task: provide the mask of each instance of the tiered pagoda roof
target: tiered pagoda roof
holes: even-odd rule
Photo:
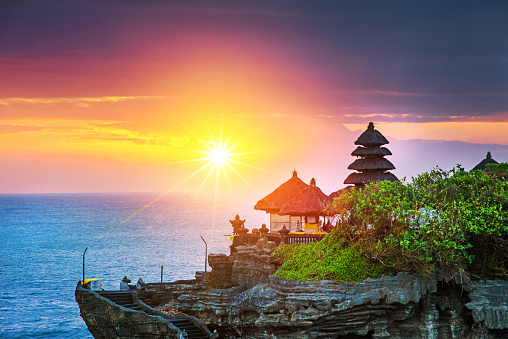
[[[374,123],[370,122],[366,131],[363,132],[355,142],[355,145],[360,145],[352,152],[352,156],[361,157],[348,166],[348,169],[359,171],[350,174],[343,183],[346,184],[353,184],[356,186],[363,186],[368,183],[386,180],[391,181],[398,181],[397,177],[388,171],[396,168],[389,160],[384,158],[384,156],[393,154],[386,148],[381,146],[389,143],[387,139],[378,131],[374,129]]]

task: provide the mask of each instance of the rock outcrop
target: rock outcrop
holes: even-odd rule
[[[167,305],[203,320],[212,329],[217,329],[222,338],[357,338],[508,338],[508,282],[473,282],[466,285],[452,285],[429,278],[423,278],[403,272],[394,277],[384,276],[379,279],[367,279],[358,283],[335,283],[331,281],[303,282],[288,282],[269,276],[267,272],[274,272],[277,266],[269,255],[272,245],[262,241],[258,246],[244,246],[234,253],[231,277],[237,286],[229,289],[215,289],[198,280],[176,284],[146,284],[138,294],[140,298],[152,306]]]
[[[81,315],[91,333],[96,339],[148,337],[157,338],[179,338],[181,331],[161,317],[152,316],[113,304],[108,299],[100,297],[96,293],[84,288],[78,286],[76,290],[76,300],[80,306]]]
[[[97,339],[122,338],[128,339],[133,338],[158,338],[162,339],[203,338],[210,338],[211,334],[204,324],[199,320],[188,315],[176,314],[169,315],[161,311],[152,308],[137,298],[137,291],[130,292],[112,291],[94,292],[82,287],[79,282],[75,291],[75,297],[80,309],[81,316],[85,322],[91,334]]]
[[[244,284],[251,287],[261,282],[267,282],[270,276],[275,273],[280,266],[278,263],[273,260],[271,254],[276,247],[276,243],[261,238],[255,246],[239,246],[235,248],[235,252],[232,254],[231,259],[234,263],[232,268],[231,281],[233,285],[238,286]]]
[[[504,333],[508,328],[508,281],[473,281],[468,289],[470,290],[469,295],[470,302],[466,303],[464,306],[472,311],[472,318],[477,325],[480,331],[491,330],[499,330],[498,332],[506,334],[505,338],[508,338],[508,332]]]

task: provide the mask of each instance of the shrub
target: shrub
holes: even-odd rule
[[[309,281],[320,280],[333,280],[338,282],[351,281],[360,281],[369,277],[374,278],[378,278],[384,273],[388,273],[385,268],[376,263],[371,262],[366,258],[362,256],[355,246],[347,246],[343,236],[339,231],[334,231],[326,236],[322,241],[316,243],[295,245],[297,244],[279,246],[273,254],[278,260],[282,262],[282,266],[275,274],[276,277],[287,280]]]

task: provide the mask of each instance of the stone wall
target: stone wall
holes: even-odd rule
[[[264,239],[260,239],[256,245],[250,246],[237,246],[234,253],[230,256],[233,263],[231,278],[232,284],[237,286],[242,284],[246,284],[250,287],[262,282],[267,282],[269,277],[280,267],[279,264],[274,261],[271,254],[276,247],[275,242]]]

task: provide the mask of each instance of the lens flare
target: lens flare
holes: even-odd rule
[[[265,152],[268,150],[256,150],[245,152],[240,151],[241,144],[245,142],[247,138],[243,137],[237,141],[233,141],[239,125],[239,120],[235,127],[230,130],[227,137],[224,134],[222,120],[218,130],[213,131],[209,124],[205,121],[210,139],[202,137],[193,129],[189,128],[183,121],[156,98],[154,98],[165,110],[179,122],[190,135],[195,138],[200,146],[199,149],[189,147],[189,150],[203,155],[188,160],[175,162],[176,163],[184,163],[199,162],[204,164],[192,173],[169,189],[165,194],[171,191],[185,182],[204,174],[200,187],[198,187],[191,205],[201,192],[208,181],[215,176],[213,212],[212,218],[211,237],[213,242],[214,234],[215,218],[217,199],[221,178],[225,181],[230,192],[234,198],[234,191],[228,173],[238,177],[254,191],[259,193],[255,187],[245,179],[235,167],[242,166],[278,175],[282,174],[272,172],[244,162],[240,160],[243,156],[256,153]]]

